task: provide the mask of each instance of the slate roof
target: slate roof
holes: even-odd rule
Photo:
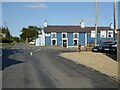
[[[95,30],[95,27],[88,27],[82,28],[79,26],[58,26],[48,25],[48,26],[44,28],[44,30],[46,33],[55,32],[69,32],[82,33],[91,33],[91,30]],[[105,30],[114,30],[109,27],[98,27],[98,33],[100,33],[100,31]]]

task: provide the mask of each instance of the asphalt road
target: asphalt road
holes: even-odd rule
[[[77,64],[69,60],[66,60],[66,59],[59,56],[60,53],[65,52],[70,50],[63,50],[51,49],[43,47],[41,47],[29,46],[22,43],[20,43],[15,46],[9,47],[7,47],[3,49],[2,66],[2,88],[116,88],[118,87],[118,83],[107,76],[100,73],[96,71],[94,71],[84,66],[80,65]]]

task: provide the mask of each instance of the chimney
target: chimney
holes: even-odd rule
[[[47,27],[48,23],[47,19],[46,21],[45,19],[44,26],[45,27]]]
[[[80,23],[81,28],[85,28],[85,25],[82,19]]]
[[[111,22],[110,27],[112,29],[114,29],[113,24]]]

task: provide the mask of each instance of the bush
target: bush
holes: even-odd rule
[[[1,43],[12,43],[14,41],[12,39],[6,38],[2,38],[2,40],[0,40],[1,41],[3,42]]]
[[[19,42],[19,37],[13,37],[13,40],[17,42]]]

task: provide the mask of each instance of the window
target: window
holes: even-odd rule
[[[91,38],[95,38],[95,31],[91,31]]]
[[[51,38],[56,38],[56,33],[51,33]]]
[[[50,35],[50,33],[46,33],[45,36],[49,37]]]
[[[67,38],[67,33],[62,33],[62,38]]]
[[[102,38],[106,38],[106,31],[101,31],[100,34],[101,39]]]
[[[76,46],[78,45],[78,40],[73,40],[73,45]]]
[[[114,37],[113,36],[113,31],[108,31],[107,33],[107,37],[110,38]]]
[[[78,33],[73,33],[73,38],[78,38]]]

